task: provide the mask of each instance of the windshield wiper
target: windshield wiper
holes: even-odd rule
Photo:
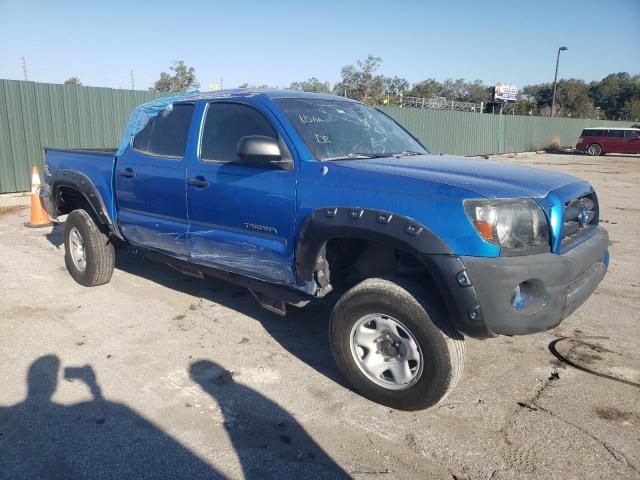
[[[404,156],[408,156],[423,155],[424,153],[417,152],[415,151],[406,150],[404,151],[392,154],[393,157],[399,158]]]
[[[358,153],[349,153],[348,155],[328,158],[324,161],[345,160],[370,159],[379,158],[385,158],[390,156],[389,154],[367,153],[362,153],[356,152]]]

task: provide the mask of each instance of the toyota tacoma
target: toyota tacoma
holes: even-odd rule
[[[335,96],[289,91],[247,89],[204,93],[195,92],[142,104],[132,113],[118,149],[45,149],[45,186],[40,195],[52,218],[65,215],[65,263],[72,277],[83,286],[95,286],[109,282],[114,268],[115,245],[127,244],[190,275],[218,277],[248,288],[263,307],[279,314],[323,298],[336,299],[330,321],[330,344],[337,366],[356,391],[376,402],[399,409],[414,410],[436,405],[454,386],[462,373],[465,336],[478,338],[531,334],[553,328],[580,306],[602,281],[608,266],[608,234],[599,224],[598,196],[590,184],[572,176],[485,160],[432,154],[419,140],[385,113],[359,102]]]

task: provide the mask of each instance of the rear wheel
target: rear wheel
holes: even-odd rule
[[[114,246],[107,234],[101,230],[90,215],[84,210],[80,209],[73,211],[69,214],[65,223],[65,264],[72,277],[80,284],[84,286],[95,286],[108,283],[112,275],[115,263],[115,253]]]
[[[596,143],[591,143],[587,148],[587,153],[591,156],[598,156],[602,154],[603,153],[602,149],[600,145]]]
[[[333,354],[340,370],[359,393],[373,401],[395,408],[406,410],[416,410],[426,408],[439,402],[453,389],[462,372],[464,356],[464,338],[446,324],[444,312],[438,301],[412,282],[401,279],[390,280],[373,277],[360,283],[344,294],[335,307],[332,315],[330,333]]]

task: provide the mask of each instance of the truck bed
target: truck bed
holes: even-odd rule
[[[85,176],[94,185],[104,204],[105,209],[112,219],[115,215],[115,205],[113,191],[113,171],[115,163],[116,148],[81,148],[65,149],[44,147],[45,167],[45,182],[50,186],[54,186],[59,183],[82,182],[82,179],[78,180],[78,175]]]
[[[115,147],[95,148],[68,148],[44,147],[45,152],[49,151],[66,152],[79,153],[83,153],[101,155],[114,156],[117,150]]]

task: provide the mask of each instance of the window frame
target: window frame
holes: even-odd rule
[[[170,161],[183,161],[185,158],[187,150],[189,146],[189,135],[196,110],[196,106],[195,102],[181,102],[173,102],[173,106],[184,105],[190,105],[192,108],[191,116],[187,130],[187,135],[185,145],[185,149],[182,156],[177,156],[163,155],[147,151],[144,151],[134,147],[134,142],[137,137],[142,131],[142,130],[132,137],[130,141],[130,149],[140,154],[157,159],[164,159]],[[155,118],[157,117],[152,117],[149,122]],[[148,125],[148,122],[143,129]]]
[[[612,128],[610,129],[608,129],[607,132],[606,137],[611,138],[624,138],[624,130]],[[616,135],[612,134],[615,132],[616,133],[622,133],[622,135]]]
[[[202,158],[202,148],[207,116],[211,107],[215,105],[227,104],[243,106],[254,110],[265,119],[274,131],[277,137],[276,139],[280,148],[283,158],[287,158],[293,160],[290,150],[279,130],[273,121],[257,107],[249,103],[235,100],[223,99],[225,100],[215,100],[207,102],[202,115],[200,130],[197,147],[197,160],[199,164],[205,165],[209,164],[226,165],[232,164],[245,167],[256,168],[262,170],[272,170],[291,171],[295,169],[295,165],[291,170],[283,170],[276,167],[271,168],[267,167],[262,167],[252,164],[232,160],[228,161],[222,160],[210,160]]]

